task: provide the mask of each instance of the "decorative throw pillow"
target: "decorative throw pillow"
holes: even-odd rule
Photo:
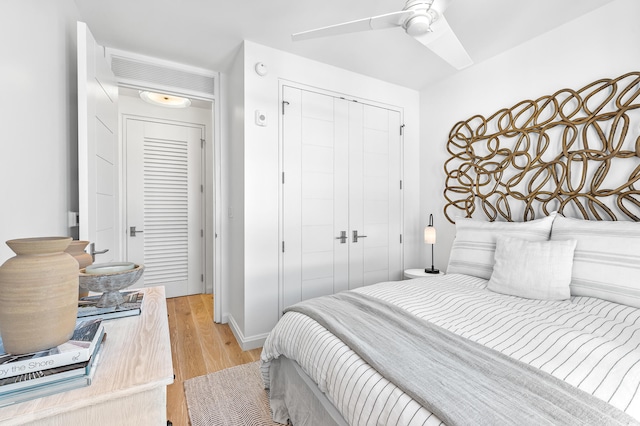
[[[470,275],[486,279],[490,278],[493,270],[495,246],[496,241],[499,236],[509,236],[532,241],[545,241],[549,239],[552,225],[556,213],[554,212],[547,217],[526,222],[487,222],[464,218],[456,218],[456,234],[451,251],[446,273],[457,273]]]
[[[532,299],[547,300],[564,300],[570,298],[570,290],[571,274],[576,240],[550,241],[529,241],[517,238],[501,237],[497,239],[495,254],[495,264],[487,288],[495,292]]]
[[[581,220],[558,216],[553,223],[551,241],[571,239],[577,240],[572,273],[571,290],[572,295],[593,297],[640,308],[640,223],[636,222]]]

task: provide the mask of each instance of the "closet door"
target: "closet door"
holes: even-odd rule
[[[343,232],[348,233],[348,102],[338,98],[284,86],[284,97],[287,103],[283,120],[283,266],[283,302],[285,307],[302,300],[348,289],[348,241],[335,239]]]
[[[283,167],[282,216],[283,232],[282,275],[282,308],[302,300],[383,281],[401,279],[402,262],[401,240],[400,141],[400,113],[327,95],[284,86],[283,91],[284,108],[283,125]]]
[[[351,234],[349,256],[349,289],[384,281],[397,280],[402,279],[401,220],[401,159],[400,116],[399,112],[360,103],[349,103],[349,225]]]

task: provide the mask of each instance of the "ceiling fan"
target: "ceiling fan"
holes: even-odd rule
[[[330,36],[363,31],[402,27],[406,33],[414,38],[457,69],[461,69],[470,66],[473,62],[461,43],[456,36],[446,20],[443,14],[451,0],[408,0],[401,11],[376,16],[343,23],[298,33],[292,35],[293,41],[297,41],[320,37]]]

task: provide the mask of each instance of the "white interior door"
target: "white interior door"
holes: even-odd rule
[[[359,248],[363,252],[361,265],[350,262],[350,269],[362,270],[362,285],[370,285],[378,282],[402,279],[402,252],[401,235],[402,231],[401,214],[402,203],[401,194],[401,159],[400,112],[363,104],[355,104],[362,106],[362,120],[357,122],[350,120],[350,126],[361,129],[362,137],[362,148],[358,152],[362,159],[362,174],[350,178],[350,200],[358,198],[360,203],[351,204],[349,209],[361,224],[357,229],[352,223],[351,228],[366,236],[352,244],[352,248],[358,244],[362,244]],[[355,279],[350,281],[350,288],[355,288],[359,284]],[[353,195],[360,191],[362,195],[357,197]]]
[[[117,238],[118,196],[117,106],[118,92],[116,81],[105,56],[104,48],[98,45],[85,23],[77,22],[78,49],[78,142],[79,196],[79,239],[90,241],[96,251],[95,262],[99,263],[120,260],[120,250]]]
[[[336,240],[341,232],[348,233],[348,190],[346,186],[348,154],[347,136],[347,101],[325,95],[284,86],[284,96],[288,103],[283,125],[284,137],[284,187],[283,206],[285,258],[283,279],[284,307],[301,300],[337,292],[348,288],[348,244],[346,240]]]
[[[124,121],[126,158],[126,209],[127,253],[128,261],[145,264],[145,271],[138,285],[143,286],[165,285],[167,298],[204,292],[203,260],[203,201],[201,140],[203,136],[204,126],[156,121],[126,117]]]
[[[402,279],[401,208],[401,159],[400,112],[356,102],[349,102],[348,111],[348,181],[341,177],[343,187],[348,188],[348,221],[349,235],[348,288],[351,289],[384,281]]]
[[[402,263],[401,239],[400,138],[400,116],[398,112],[350,101],[332,96],[284,86],[283,97],[286,106],[283,118],[283,254],[282,302],[285,307],[302,300],[382,281],[401,279]]]
[[[348,212],[349,234],[349,289],[360,287],[364,285],[364,265],[365,247],[372,235],[368,235],[364,225],[364,195],[363,187],[364,157],[363,153],[364,139],[363,121],[364,117],[364,104],[350,102],[349,108],[348,135],[349,162],[348,167],[348,178],[345,183],[348,189],[348,197],[349,205]]]

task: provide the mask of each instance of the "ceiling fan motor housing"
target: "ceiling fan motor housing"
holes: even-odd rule
[[[431,8],[434,0],[409,0],[406,4],[403,10],[409,10],[415,12],[404,22],[403,26],[408,34],[412,36],[419,36],[430,32],[432,23],[436,21],[438,17],[437,12]]]
[[[432,5],[434,1],[435,0],[408,0],[405,4],[403,10],[413,10],[418,8],[422,8],[428,10]]]

